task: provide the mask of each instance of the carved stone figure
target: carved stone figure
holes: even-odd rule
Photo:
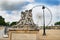
[[[31,28],[36,29],[37,26],[34,24],[32,17],[32,10],[25,10],[25,12],[21,12],[21,18],[19,22],[16,26],[22,28],[26,26],[30,27]]]

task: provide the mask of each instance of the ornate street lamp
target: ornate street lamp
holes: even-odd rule
[[[45,30],[45,13],[44,12],[45,6],[42,6],[43,12],[43,35],[46,35]]]
[[[32,10],[36,7],[38,7],[42,6],[43,14],[43,36],[46,35],[45,29],[45,25],[46,26],[49,25],[51,22],[52,18],[52,14],[49,8],[48,8],[43,5],[36,5],[38,6],[34,6],[31,10]],[[46,25],[45,24],[45,14],[44,9],[48,9],[49,13],[50,11],[51,18],[48,24]]]

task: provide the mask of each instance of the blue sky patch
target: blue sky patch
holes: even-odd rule
[[[60,1],[58,0],[35,0],[35,2],[40,3],[42,3],[50,5],[60,5]]]

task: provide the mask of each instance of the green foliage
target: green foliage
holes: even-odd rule
[[[16,25],[17,22],[12,22],[10,25],[9,22],[5,22],[5,20],[1,15],[0,17],[0,26],[9,26]]]
[[[1,15],[0,18],[0,25],[1,25],[5,26],[6,24],[4,19]]]
[[[10,26],[8,21],[7,23],[6,21],[6,26]]]
[[[60,20],[59,22],[57,22],[53,25],[60,25]]]
[[[16,25],[17,22],[12,22],[10,25],[10,26],[15,25]]]
[[[9,22],[6,23],[4,18],[1,16],[0,17],[0,26],[9,26]]]

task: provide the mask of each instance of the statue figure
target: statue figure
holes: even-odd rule
[[[25,10],[25,12],[21,12],[21,19],[19,20],[19,24],[18,22],[16,26],[22,28],[27,25],[28,27],[36,29],[37,26],[34,24],[32,17],[32,10]]]

